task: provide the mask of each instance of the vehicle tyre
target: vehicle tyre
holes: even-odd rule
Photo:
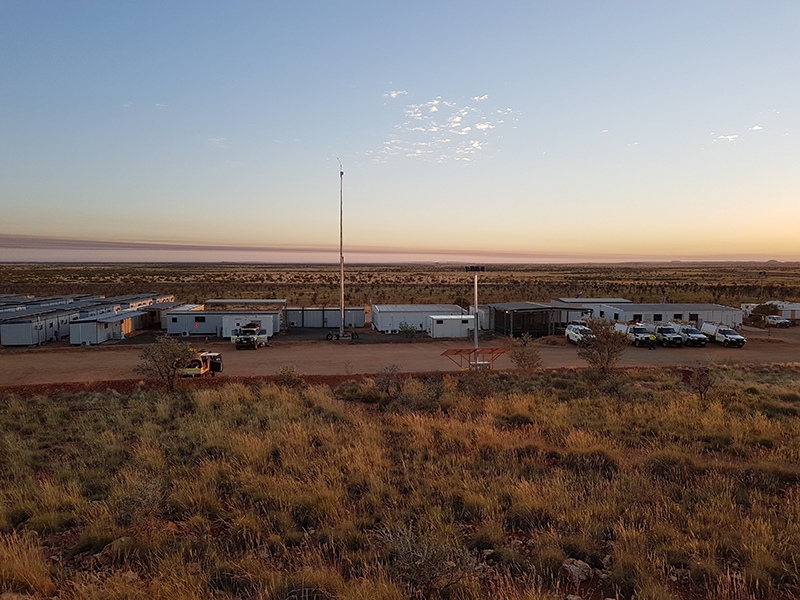
[[[354,340],[358,340],[359,338],[359,336],[357,332],[353,332],[352,335],[352,339]]]
[[[330,341],[333,340],[333,335],[332,333],[328,333],[326,336],[326,340]]]
[[[723,342],[723,346],[727,348],[728,346],[729,348],[729,344],[728,340],[724,340]]]
[[[335,334],[335,340],[337,340],[337,342],[340,338],[339,334]]]
[[[663,347],[665,347],[665,348],[669,346],[669,342],[667,340],[663,340],[662,343]]]
[[[635,340],[634,343],[635,347],[640,347],[641,345],[641,341],[639,340]]]

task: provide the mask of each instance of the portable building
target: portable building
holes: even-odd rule
[[[506,303],[490,304],[491,310],[492,329],[500,335],[517,337],[527,333],[533,337],[541,337],[554,334],[556,325],[559,324],[560,310],[548,304],[529,302],[516,302],[512,303]]]
[[[477,321],[479,330],[486,330],[491,329],[491,307],[488,305],[479,305],[477,312]],[[476,315],[475,307],[476,306],[472,305],[469,308],[469,315]]]
[[[466,312],[460,307],[456,305],[433,304],[427,305],[371,305],[371,324],[372,328],[383,333],[395,333],[399,332],[401,324],[405,323],[417,330],[422,331],[426,330],[427,318],[432,315],[462,315]]]
[[[800,303],[787,303],[789,302],[783,304],[779,307],[780,313],[779,313],[782,317],[790,320],[796,323],[800,318]]]
[[[57,341],[69,335],[69,323],[79,317],[78,311],[68,310],[48,310],[28,309],[13,313],[15,317],[0,320],[0,344],[7,346],[23,346],[36,345],[48,342]]]
[[[433,338],[464,338],[469,336],[473,331],[475,320],[475,315],[428,315],[427,320],[426,332]]]
[[[111,340],[121,340],[134,331],[143,329],[149,320],[149,314],[135,310],[129,310],[111,314],[103,314],[76,320],[70,324],[70,344],[75,345],[95,345]]]
[[[350,328],[360,328],[365,326],[365,308],[349,308],[345,307],[345,327]],[[337,328],[341,326],[341,308],[337,307],[326,307],[323,312],[324,327]]]
[[[704,322],[710,322],[723,324],[729,327],[741,327],[744,313],[742,309],[715,304],[670,304],[666,303],[648,304],[623,303],[614,305],[608,304],[599,306],[596,316],[609,320],[658,324],[673,321],[694,322],[698,327]]]
[[[615,305],[632,303],[632,301],[624,298],[609,298],[578,297],[574,298],[557,298],[551,300],[550,305],[560,310],[557,319],[558,324],[563,327],[572,322],[579,321],[583,318],[597,316],[600,305]]]
[[[217,310],[213,311],[185,309],[181,308],[172,310],[167,313],[167,333],[173,335],[189,336],[194,335],[230,337],[233,330],[251,322],[259,322],[263,329],[267,329],[267,334],[271,336],[280,331],[280,316],[278,311],[227,311]]]
[[[288,327],[311,328],[319,328],[323,327],[324,320],[323,307],[290,307],[284,310],[285,319]]]

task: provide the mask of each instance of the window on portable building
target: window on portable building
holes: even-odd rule
[[[661,314],[654,314],[653,317],[653,321],[656,322],[661,322],[663,319],[663,315]]]
[[[699,314],[697,313],[690,313],[689,316],[689,321],[695,321],[695,322],[699,320]]]
[[[195,323],[201,323],[206,321],[206,318],[203,316],[197,316],[199,317],[195,317]]]
[[[633,321],[637,322],[641,322],[642,320],[642,314],[634,314],[633,317]]]

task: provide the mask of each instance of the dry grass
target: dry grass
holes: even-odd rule
[[[0,592],[14,592],[49,595],[56,589],[50,574],[50,569],[43,556],[43,552],[35,536],[24,533],[14,532],[0,536]]]
[[[679,384],[677,375],[658,370],[631,372],[605,390],[574,372],[519,377],[496,373],[473,377],[399,381],[397,386],[351,381],[336,388],[232,385],[217,390],[80,396],[56,399],[0,398],[0,427],[6,434],[0,447],[0,585],[7,589],[71,598],[381,598],[546,599],[577,591],[558,573],[565,558],[581,559],[604,574],[585,584],[599,594],[629,598],[790,598],[797,593],[800,549],[800,370],[791,364],[749,371],[727,366],[714,368],[715,384],[704,401]]]
[[[626,297],[638,302],[658,302],[664,296],[668,302],[715,302],[737,306],[742,302],[755,302],[762,293],[760,272],[767,271],[762,297],[791,300],[800,297],[800,264],[767,265],[763,264],[686,263],[681,264],[570,265],[492,265],[480,279],[482,302],[545,301],[558,297],[573,297],[580,292],[585,297]],[[210,298],[287,298],[291,306],[338,306],[339,294],[339,265],[241,265],[193,264],[107,265],[12,265],[3,265],[0,284],[6,293],[44,295],[64,293],[84,293],[114,295],[152,291],[174,294],[178,300],[197,303]],[[346,302],[353,306],[392,303],[469,303],[472,296],[472,280],[458,265],[407,265],[399,266],[347,265],[346,270]]]

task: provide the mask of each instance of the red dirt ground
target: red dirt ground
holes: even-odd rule
[[[204,349],[223,352],[225,366],[223,376],[206,380],[203,385],[217,385],[217,381],[243,380],[273,376],[283,366],[292,366],[307,379],[322,375],[336,382],[356,374],[374,374],[393,364],[399,367],[401,373],[458,372],[460,367],[441,354],[447,349],[470,347],[469,341],[430,342],[401,344],[368,344],[315,341],[273,341],[271,347],[250,351],[235,351],[230,343],[203,344]],[[25,349],[3,348],[0,352],[0,392],[18,391],[46,384],[56,390],[70,391],[76,383],[81,390],[98,391],[112,387],[120,391],[132,389],[141,382],[133,370],[139,362],[140,344],[87,347],[45,347]],[[800,362],[800,328],[746,331],[747,345],[741,349],[728,349],[712,343],[705,348],[627,348],[621,363],[623,367],[650,366],[694,366],[699,363],[763,365],[767,364]],[[542,366],[546,368],[584,367],[585,363],[577,357],[575,346],[558,345],[541,345]],[[514,368],[508,357],[503,355],[494,365],[499,371]],[[502,345],[502,340],[480,344],[486,346]]]

